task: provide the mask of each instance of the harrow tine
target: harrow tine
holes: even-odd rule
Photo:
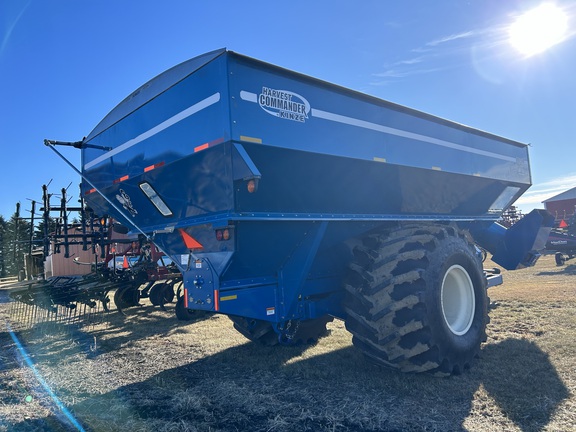
[[[31,322],[33,318],[33,307],[29,306],[26,309],[26,313],[25,317],[24,324],[26,327],[29,327]]]
[[[21,308],[24,307],[24,303],[20,303],[15,309],[14,314],[14,321],[16,322],[20,322],[20,320]]]
[[[38,320],[38,307],[33,307],[32,310],[32,314],[30,328],[37,324]]]
[[[20,304],[16,302],[12,302],[9,313],[10,319],[12,323],[12,324],[16,325],[17,323],[17,319],[18,308]]]
[[[17,303],[13,301],[12,301],[10,305],[9,312],[10,321],[14,322],[15,321],[16,305]]]
[[[67,312],[66,323],[68,327],[71,323],[72,313],[72,307],[67,307]]]
[[[18,316],[18,320],[19,322],[23,322],[23,319],[25,312],[26,305],[24,304],[22,308],[20,308]]]

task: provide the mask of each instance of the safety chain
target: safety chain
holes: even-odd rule
[[[295,324],[291,332],[290,330],[292,327],[292,320],[288,320],[284,329],[282,324],[278,327],[280,331],[279,338],[279,342],[288,345],[292,343],[293,339],[299,328],[300,324],[300,320],[295,320]]]

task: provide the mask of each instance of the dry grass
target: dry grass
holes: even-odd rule
[[[180,323],[170,313],[149,307],[127,310],[127,317],[109,313],[105,322],[90,328],[53,332],[41,327],[18,332],[39,374],[85,429],[97,431],[344,431],[351,430],[374,431],[576,431],[576,272],[573,266],[557,268],[552,256],[546,256],[534,268],[505,273],[505,285],[489,289],[494,303],[488,341],[474,367],[461,376],[441,379],[418,375],[405,375],[373,365],[351,346],[351,338],[341,322],[330,323],[331,335],[312,347],[270,348],[245,342],[225,316],[213,316],[195,323]],[[2,327],[0,340],[0,430],[71,430],[64,415],[23,360],[9,334]]]

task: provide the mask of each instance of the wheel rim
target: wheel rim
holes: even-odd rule
[[[441,295],[442,311],[445,322],[452,333],[459,336],[465,334],[470,328],[474,319],[475,307],[475,303],[474,286],[467,271],[461,265],[454,265],[449,268],[444,277],[442,284]]]

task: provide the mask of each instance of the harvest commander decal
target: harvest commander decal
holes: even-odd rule
[[[305,122],[310,111],[310,104],[305,98],[293,92],[282,90],[271,89],[264,86],[258,98],[258,100],[260,107],[270,114],[283,119],[287,119],[300,122]]]

